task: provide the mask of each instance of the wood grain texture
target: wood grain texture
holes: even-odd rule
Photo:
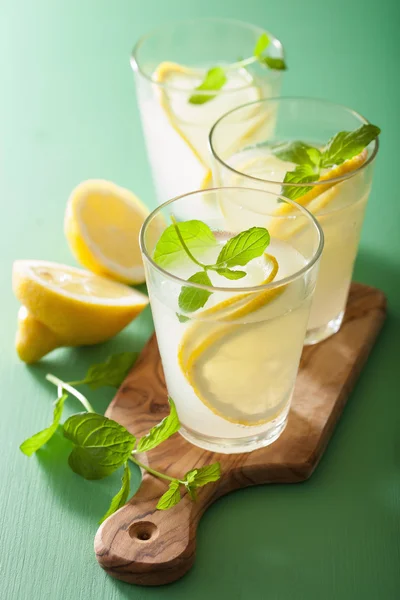
[[[305,480],[312,474],[327,444],[352,388],[380,330],[386,314],[386,299],[381,291],[359,284],[353,284],[350,293],[344,323],[339,333],[322,343],[304,349],[287,427],[281,437],[270,446],[250,453],[229,455],[213,453],[194,446],[177,434],[144,456],[150,466],[178,478],[188,470],[220,460],[222,475],[220,480],[201,489],[198,501],[194,504],[186,494],[178,505],[167,511],[157,511],[155,507],[158,499],[166,489],[166,483],[151,476],[146,473],[139,491],[126,506],[110,517],[100,528],[95,539],[95,551],[98,562],[110,575],[128,582],[146,585],[159,585],[171,582],[183,576],[191,567],[195,559],[196,531],[200,517],[211,503],[221,496],[236,489],[258,484],[278,482],[292,483]],[[107,415],[122,424],[137,437],[142,436],[168,413],[167,393],[155,335],[153,335],[107,411]]]

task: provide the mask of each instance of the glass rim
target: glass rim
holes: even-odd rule
[[[160,88],[178,92],[185,92],[187,95],[187,90],[162,82],[157,81],[153,78],[153,74],[148,74],[142,67],[138,58],[138,53],[143,44],[150,38],[156,34],[163,31],[167,26],[188,26],[195,24],[209,22],[221,22],[227,24],[238,25],[255,32],[259,36],[264,33],[268,35],[271,44],[280,52],[279,58],[285,59],[285,54],[283,44],[277,37],[267,30],[247,22],[236,19],[220,17],[204,17],[198,18],[180,19],[158,26],[142,36],[136,43],[131,52],[130,63],[133,70],[138,70],[138,72],[150,82]],[[222,89],[213,91],[216,96],[228,95],[254,86],[250,84],[227,90]],[[273,77],[277,77],[281,75],[282,71],[272,69],[268,69],[269,74]],[[196,90],[196,94],[203,95],[209,95],[211,91],[203,90]]]
[[[204,290],[211,292],[258,292],[276,288],[293,282],[312,269],[319,259],[321,255],[324,245],[324,236],[323,231],[318,221],[311,212],[296,202],[285,197],[281,194],[277,194],[255,188],[239,187],[216,187],[205,190],[197,190],[177,196],[165,202],[154,209],[146,218],[141,228],[139,235],[139,245],[143,256],[151,265],[156,271],[182,286],[191,287]],[[225,190],[251,192],[255,192],[259,194],[267,194],[282,198],[310,220],[318,235],[318,245],[311,258],[303,267],[287,277],[266,284],[250,286],[233,287],[217,286],[211,286],[194,282],[190,282],[173,274],[156,263],[147,250],[146,243],[144,238],[146,230],[154,218],[156,218],[160,211],[169,205],[181,199],[190,197],[194,195],[212,193]]]
[[[278,96],[270,98],[264,98],[241,105],[232,109],[220,117],[213,125],[210,130],[208,137],[208,145],[213,158],[230,171],[236,175],[248,178],[251,181],[277,185],[281,185],[283,183],[253,176],[242,172],[232,167],[219,156],[215,149],[213,139],[216,129],[222,121],[233,113],[242,109],[256,105],[267,103],[291,101],[311,101],[327,105],[339,109],[343,109],[348,113],[355,117],[363,124],[370,124],[370,121],[354,110],[342,104],[319,98],[296,96]],[[337,177],[306,183],[292,183],[289,185],[301,188],[306,187],[313,187],[330,183],[337,183],[349,179],[353,177],[373,162],[378,152],[379,146],[379,135],[373,142],[374,146],[371,154],[364,163],[354,170]]]

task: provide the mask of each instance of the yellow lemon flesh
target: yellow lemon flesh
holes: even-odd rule
[[[131,192],[111,182],[100,180],[88,180],[77,186],[73,191],[67,203],[64,225],[65,234],[71,250],[80,264],[95,273],[106,276],[125,283],[134,284],[142,283],[145,279],[139,243],[139,232],[142,225],[149,212],[145,205]]]
[[[199,318],[211,316],[219,321],[197,321],[187,329],[181,344],[178,357],[180,368],[199,399],[215,414],[233,423],[249,426],[259,425],[274,418],[276,413],[265,418],[266,410],[265,378],[258,375],[268,361],[269,348],[259,343],[262,336],[263,322],[222,325],[223,322],[235,321],[263,308],[284,292],[286,285],[269,290],[261,291],[257,294],[251,293],[238,294],[199,313]],[[264,256],[271,265],[270,274],[261,284],[270,283],[276,278],[279,266],[275,257],[267,254]],[[251,394],[247,386],[251,380]]]
[[[19,314],[19,324],[16,341],[17,352],[22,360],[29,363],[37,361],[55,347],[89,345],[102,342],[114,336],[139,314],[148,304],[147,296],[127,286],[83,270],[51,262],[30,260],[17,260],[13,266],[13,289],[16,296],[23,306]]]

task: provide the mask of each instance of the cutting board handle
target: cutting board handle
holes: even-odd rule
[[[183,576],[192,566],[195,558],[196,533],[198,521],[213,490],[204,490],[195,504],[185,493],[180,503],[167,510],[157,510],[156,506],[159,498],[167,489],[167,482],[145,474],[139,491],[129,503],[108,518],[98,530],[95,540],[96,557],[101,566],[111,575],[129,582],[144,585],[162,585],[176,580]]]

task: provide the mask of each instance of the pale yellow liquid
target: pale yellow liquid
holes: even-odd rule
[[[356,255],[367,201],[370,190],[360,185],[358,175],[344,182],[339,183],[306,206],[318,219],[324,231],[324,247],[320,263],[319,273],[308,325],[308,332],[324,327],[343,313],[346,302]],[[295,170],[295,163],[281,161],[271,154],[268,148],[258,147],[245,150],[232,156],[228,162],[237,171],[258,179],[251,180],[227,170],[222,173],[223,185],[243,185],[255,187],[275,193],[280,193],[281,188],[278,184],[282,182],[287,171]],[[298,230],[284,237],[289,242],[298,244],[303,232]],[[273,183],[267,183],[264,179]],[[228,216],[235,218],[233,214]]]
[[[232,287],[232,292],[214,292],[204,307],[191,315],[191,319],[184,323],[179,322],[176,313],[181,313],[178,304],[179,287],[174,288],[169,281],[163,281],[159,287],[149,289],[153,316],[169,394],[174,399],[183,428],[197,435],[207,438],[224,439],[227,445],[266,431],[274,420],[287,414],[289,407],[305,333],[310,301],[304,277],[288,285],[280,295],[270,302],[237,320],[226,320],[208,310],[236,295],[235,286],[248,286],[260,284],[267,276],[270,266],[262,256],[239,268],[247,271],[247,276],[239,281],[231,281],[211,272],[210,277],[214,285]],[[268,252],[276,257],[280,266],[276,280],[281,279],[294,273],[305,265],[305,259],[290,244],[274,240],[268,248]],[[193,370],[195,382],[190,383],[182,368],[182,357],[186,359],[206,344],[206,349],[200,355]],[[174,273],[185,278],[194,273],[194,266],[188,263],[175,269]],[[210,262],[216,259],[218,248],[208,258]],[[208,315],[202,317],[201,312],[208,311]]]

